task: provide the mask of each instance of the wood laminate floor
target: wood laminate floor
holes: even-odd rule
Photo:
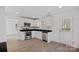
[[[70,52],[74,51],[72,52],[77,51],[79,50],[75,50],[77,49],[71,47],[64,44],[53,42],[47,43],[42,41],[38,39],[22,40],[10,39],[7,39],[7,43],[8,51],[11,52]]]

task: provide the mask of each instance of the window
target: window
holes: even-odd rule
[[[71,31],[72,29],[72,17],[63,17],[62,20],[62,31]]]

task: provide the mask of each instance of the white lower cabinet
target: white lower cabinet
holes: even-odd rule
[[[74,41],[73,34],[72,32],[59,32],[59,34],[55,32],[54,34],[54,32],[50,32],[49,34],[48,32],[48,42],[52,42],[51,41],[62,43],[72,46],[74,45]]]
[[[74,44],[73,39],[73,33],[71,32],[60,32],[59,36],[60,42],[65,44],[73,46],[72,45]]]
[[[17,37],[18,40],[25,40],[25,32],[18,32]]]
[[[54,41],[55,42],[60,42],[59,37],[59,36],[58,32],[48,32],[48,42]]]
[[[34,37],[42,40],[42,33],[39,31],[32,31],[32,38],[34,38]]]
[[[53,33],[51,32],[49,33],[48,34],[48,42],[54,41],[52,40],[53,38]]]

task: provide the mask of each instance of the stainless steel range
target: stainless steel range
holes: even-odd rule
[[[25,34],[25,40],[30,39],[31,39],[31,34],[32,36],[31,31],[26,31]],[[31,24],[29,23],[24,23],[24,28],[22,29],[29,29]]]

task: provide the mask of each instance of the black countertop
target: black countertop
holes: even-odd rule
[[[52,30],[42,29],[37,29],[31,28],[33,29],[21,29],[20,31],[24,32],[29,31],[37,31],[48,32],[52,32]]]

